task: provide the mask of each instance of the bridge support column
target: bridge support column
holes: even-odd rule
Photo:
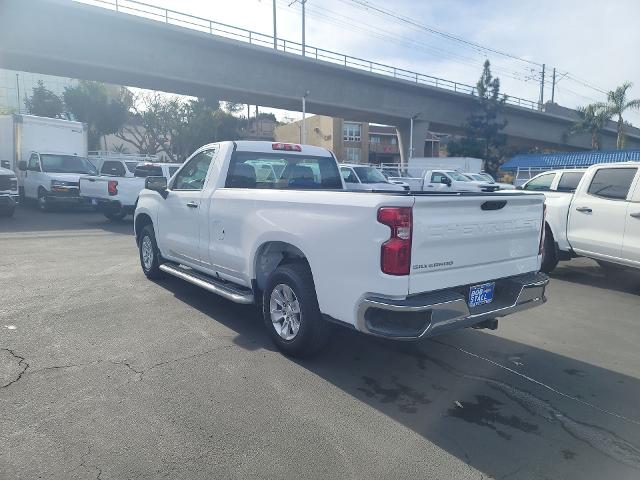
[[[430,123],[428,121],[413,119],[413,123],[409,120],[400,125],[396,126],[401,157],[401,164],[407,166],[410,157],[425,157],[425,143]]]

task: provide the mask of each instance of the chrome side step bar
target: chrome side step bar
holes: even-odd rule
[[[234,284],[230,282],[226,282],[195,271],[195,270],[176,264],[170,263],[166,263],[159,266],[160,270],[174,276],[191,283],[234,302],[242,304],[249,304],[254,303],[254,297],[252,291]]]

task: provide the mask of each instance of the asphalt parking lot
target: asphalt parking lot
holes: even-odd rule
[[[592,261],[578,260],[562,264],[554,274],[545,306],[501,320],[497,332],[469,330],[417,343],[393,343],[338,330],[329,349],[315,360],[290,360],[274,350],[252,307],[236,305],[177,279],[149,282],[140,271],[130,220],[117,225],[92,212],[42,213],[32,208],[20,208],[14,218],[0,220],[0,478],[120,479],[147,478],[365,478],[636,479],[640,477],[640,275],[629,272],[609,277]]]

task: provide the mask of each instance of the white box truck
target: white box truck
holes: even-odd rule
[[[2,166],[12,170],[17,174],[19,191],[22,199],[30,199],[38,201],[42,209],[46,210],[52,203],[80,203],[80,199],[78,191],[79,177],[84,174],[95,173],[95,167],[86,159],[88,151],[87,126],[80,122],[27,115],[12,114],[0,116],[0,161]]]

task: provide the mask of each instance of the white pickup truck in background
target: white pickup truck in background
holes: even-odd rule
[[[532,178],[520,188],[526,191],[544,193],[547,199],[546,232],[542,270],[550,273],[560,260],[568,260],[576,255],[595,259],[606,271],[621,268],[640,268],[640,162],[620,163],[595,165],[585,169],[559,170],[542,173]]]
[[[86,176],[80,179],[80,196],[93,205],[110,220],[118,221],[134,213],[135,207],[139,193],[145,188],[145,179],[150,176],[170,178],[179,168],[181,164],[160,163],[156,164],[147,163],[136,165],[132,173],[128,172],[131,166],[125,165],[125,161],[108,160],[101,164],[100,175]]]
[[[288,355],[308,355],[320,350],[327,340],[333,323],[371,334],[397,339],[417,339],[467,327],[497,328],[497,318],[544,303],[547,277],[539,272],[543,232],[543,195],[471,193],[354,192],[345,190],[335,157],[328,150],[313,146],[263,142],[237,141],[206,145],[194,153],[168,183],[166,177],[148,177],[138,200],[134,223],[142,270],[149,279],[168,273],[238,303],[258,303],[265,324],[275,344]],[[269,164],[278,175],[257,175],[257,168]]]

